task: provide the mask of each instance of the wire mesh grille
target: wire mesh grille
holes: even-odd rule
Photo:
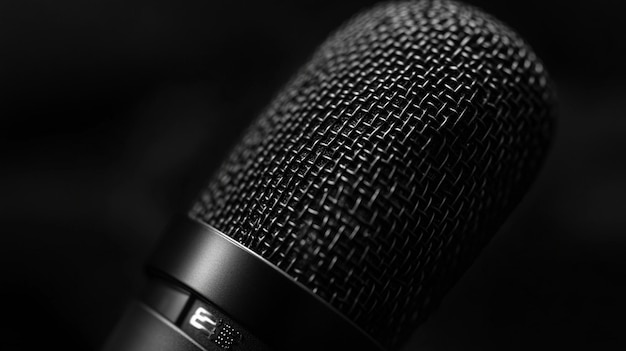
[[[213,177],[190,212],[192,216],[224,232],[268,260],[335,307],[385,346],[393,349],[419,324],[473,259],[518,202],[539,169],[548,145],[552,127],[553,98],[544,69],[529,47],[508,28],[475,8],[448,1],[385,3],[359,15],[333,34],[247,131],[243,139]]]

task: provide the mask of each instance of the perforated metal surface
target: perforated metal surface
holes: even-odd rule
[[[421,322],[470,263],[517,203],[536,174],[549,144],[553,112],[552,97],[544,70],[529,47],[504,25],[473,8],[446,0],[383,4],[354,18],[327,41],[252,126],[210,182],[191,211],[192,216],[224,232],[262,256],[324,299],[387,347],[394,348]]]

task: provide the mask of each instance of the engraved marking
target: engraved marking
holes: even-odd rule
[[[218,325],[218,320],[208,311],[202,307],[198,307],[195,312],[190,319],[189,322],[193,327],[211,336],[215,333]]]

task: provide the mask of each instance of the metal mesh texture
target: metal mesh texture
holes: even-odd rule
[[[333,34],[247,131],[242,140],[207,185],[190,212],[191,216],[216,228],[258,253],[347,316],[386,348],[395,349],[427,315],[467,267],[517,203],[537,173],[549,143],[553,121],[552,95],[545,71],[529,47],[506,26],[472,7],[449,1],[420,1],[382,4],[359,15]]]

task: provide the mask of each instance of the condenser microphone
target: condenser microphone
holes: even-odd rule
[[[474,8],[450,0],[383,3],[354,17],[330,37],[252,125],[206,185],[188,213],[171,224],[145,270],[150,278],[146,292],[130,307],[104,348],[108,351],[130,351],[397,350],[468,267],[523,196],[537,174],[549,146],[554,117],[554,96],[546,71],[529,46],[504,24]]]

